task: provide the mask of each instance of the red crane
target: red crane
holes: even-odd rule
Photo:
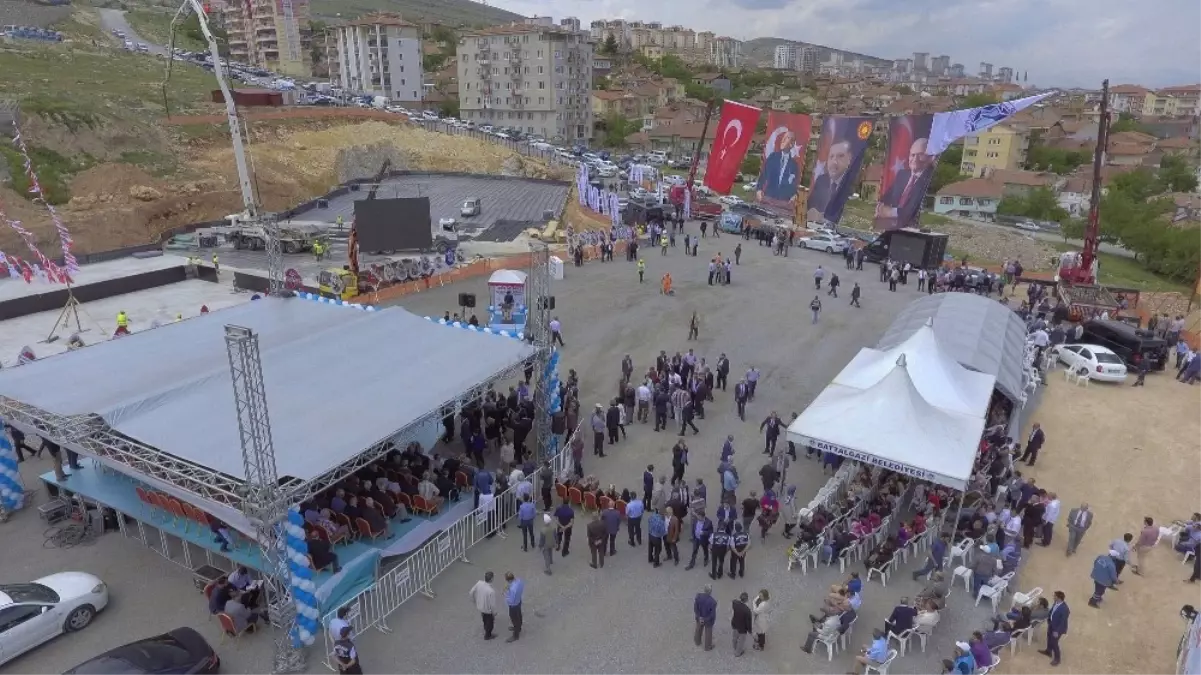
[[[1098,125],[1097,142],[1093,160],[1093,171],[1088,219],[1083,238],[1083,249],[1077,254],[1065,254],[1061,257],[1059,274],[1061,281],[1071,284],[1093,284],[1097,282],[1095,271],[1100,229],[1099,214],[1102,183],[1102,171],[1105,161],[1110,124],[1108,93],[1110,84],[1106,79],[1102,86],[1102,96],[1100,104],[1100,117]]]

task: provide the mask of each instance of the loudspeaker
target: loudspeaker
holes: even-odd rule
[[[324,198],[319,198],[317,201],[317,208],[324,209],[329,208],[329,203],[328,199]]]
[[[353,183],[349,185],[349,191],[352,192],[358,192],[360,189],[360,184],[358,183]]]
[[[543,309],[556,310],[556,303],[555,296],[550,296],[542,298]]]
[[[476,298],[475,294],[469,293],[460,293],[458,297],[459,299],[459,306],[467,308],[475,308],[476,304]]]
[[[555,219],[555,211],[547,209],[543,211],[542,216],[542,220],[549,221]]]

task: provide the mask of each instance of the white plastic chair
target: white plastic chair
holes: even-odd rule
[[[890,641],[895,640],[898,642],[899,654],[903,657],[909,644],[910,638],[915,634],[915,629],[912,628],[904,631],[900,634],[893,633],[890,629],[886,638]]]
[[[975,604],[978,607],[980,600],[986,597],[989,598],[992,604],[993,612],[997,612],[1000,599],[1005,593],[1008,586],[1008,581],[1002,580],[997,585],[991,586],[986,584],[981,586],[978,592]]]
[[[975,671],[975,675],[988,675],[1000,665],[1000,660],[998,656],[994,654],[993,659],[991,664],[987,666],[979,668]]]
[[[963,563],[968,564],[970,557],[970,553],[975,544],[975,540],[971,538],[964,538],[959,544],[952,546],[950,558],[950,562],[953,564],[956,558],[962,559]]]
[[[842,636],[841,635],[828,640],[822,638],[820,634],[819,634],[816,641],[827,648],[828,656],[828,661],[832,661],[834,653],[839,650]]]
[[[801,572],[803,574],[807,573],[807,565],[809,549],[799,550],[794,546],[789,548],[788,553],[787,566],[787,570],[791,571],[794,566],[800,566]]]
[[[954,569],[951,582],[948,586],[948,597],[954,589],[954,581],[962,578],[966,591],[970,592],[970,588],[973,575],[971,569],[964,566],[959,566]]]
[[[851,544],[842,550],[839,555],[839,560],[840,574],[845,573],[847,564],[850,560],[857,544]]]
[[[1033,627],[1033,626],[1015,631],[1011,634],[1011,641],[1009,642],[1010,654],[1013,655],[1018,651],[1019,643],[1023,637],[1026,637],[1028,645],[1031,638],[1029,634]]]
[[[889,651],[888,655],[885,661],[876,665],[868,664],[865,665],[864,674],[865,675],[873,671],[881,675],[887,675],[890,666],[899,653],[894,649]]]
[[[847,641],[850,635],[852,635],[854,626],[858,619],[858,615],[857,614],[847,626],[845,631],[840,634],[840,639],[841,647],[845,650],[847,647]]]
[[[1041,587],[1036,587],[1027,593],[1019,592],[1014,593],[1012,599],[1011,610],[1032,605],[1036,600],[1042,596],[1043,590]]]
[[[1089,382],[1091,378],[1091,374],[1086,371],[1085,372],[1077,374],[1075,378],[1075,382],[1078,386],[1082,386],[1087,388]]]
[[[921,650],[923,654],[926,652],[927,640],[932,635],[933,627],[926,627],[923,631],[920,626],[919,629],[915,629],[914,634],[919,640]]]
[[[873,574],[878,574],[881,580],[882,586],[886,587],[888,575],[895,560],[895,558],[879,568],[873,568],[869,569],[866,581],[870,582]]]

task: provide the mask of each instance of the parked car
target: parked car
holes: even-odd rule
[[[1022,230],[1027,231],[1038,232],[1042,229],[1036,224],[1032,222],[1028,221],[1024,221],[1016,223],[1015,227]]]
[[[802,237],[799,241],[801,247],[809,249],[822,250],[828,253],[843,253],[849,245],[847,241],[839,237],[826,233],[819,233],[809,237]]]
[[[190,674],[195,673],[219,673],[220,658],[202,636],[192,628],[182,627],[164,634],[136,641],[105,652],[66,671],[67,675],[104,675],[120,673]]]
[[[1123,382],[1127,375],[1127,367],[1120,357],[1114,352],[1106,347],[1090,344],[1072,344],[1057,347],[1057,359],[1073,372],[1079,373],[1083,370],[1087,371],[1090,379],[1105,382]]]
[[[1170,349],[1165,340],[1157,337],[1150,331],[1144,330],[1120,321],[1112,320],[1089,320],[1083,326],[1082,343],[1104,346],[1118,356],[1130,367],[1135,367],[1139,359],[1145,357],[1150,359],[1149,370],[1157,371],[1166,369]]]
[[[726,195],[718,198],[719,202],[727,206],[740,206],[747,204],[740,198],[733,195]]]
[[[481,202],[480,198],[470,198],[465,200],[461,207],[460,213],[461,217],[470,217],[478,215],[481,213]]]
[[[7,584],[0,585],[0,665],[64,633],[76,632],[87,627],[97,613],[106,608],[109,598],[107,586],[98,578],[85,572],[60,572],[43,577],[29,583]]]

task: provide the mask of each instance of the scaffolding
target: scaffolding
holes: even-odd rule
[[[528,311],[525,334],[530,343],[540,348],[535,359],[535,371],[538,375],[533,398],[535,412],[532,432],[534,436],[533,446],[537,448],[537,456],[541,461],[550,458],[555,451],[551,446],[551,423],[550,404],[552,392],[548,390],[545,371],[552,352],[549,330],[551,296],[550,292],[549,247],[543,242],[532,242],[530,246],[529,267],[527,274],[527,303]]]

